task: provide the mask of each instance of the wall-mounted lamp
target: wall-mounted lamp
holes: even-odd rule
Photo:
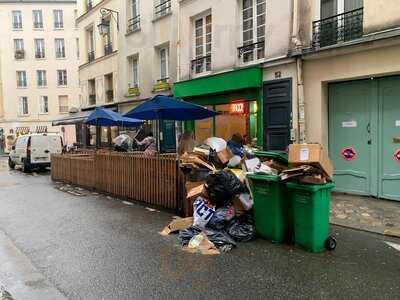
[[[100,11],[100,13],[102,17],[101,22],[97,25],[100,35],[106,36],[105,35],[109,34],[110,28],[110,21],[106,20],[105,17],[109,15],[111,15],[114,19],[117,25],[117,29],[119,32],[119,13],[116,11],[106,8],[101,8]]]

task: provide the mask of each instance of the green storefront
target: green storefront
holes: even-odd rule
[[[197,141],[202,142],[206,137],[215,136],[221,137],[227,140],[235,133],[240,133],[249,143],[253,138],[257,138],[258,145],[262,147],[263,139],[263,117],[262,87],[263,83],[262,78],[262,69],[258,67],[247,68],[239,69],[223,73],[175,83],[173,91],[173,96],[213,109],[221,113],[216,117],[211,119],[199,121],[185,122],[184,126],[186,130],[194,131]]]

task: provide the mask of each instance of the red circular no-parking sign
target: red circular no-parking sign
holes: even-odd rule
[[[394,159],[399,163],[400,163],[400,149],[397,149],[394,155]]]
[[[352,147],[346,147],[341,151],[341,155],[344,160],[349,161],[355,160],[357,156],[357,154],[356,150]]]

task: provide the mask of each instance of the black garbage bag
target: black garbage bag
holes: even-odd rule
[[[218,248],[224,247],[224,252],[231,249],[236,246],[236,242],[224,231],[213,230],[208,228],[203,231],[207,236],[210,241]],[[201,228],[194,226],[188,228],[179,232],[179,237],[182,246],[187,246],[192,238],[194,236],[202,232]]]
[[[233,249],[231,248],[236,247],[236,243],[233,239],[226,231],[222,230],[215,230],[208,228],[207,227],[204,231],[206,234],[208,238],[216,247],[220,249],[220,248],[224,247],[224,251],[225,252],[228,250]],[[227,247],[224,246],[229,246]]]
[[[182,246],[187,246],[189,243],[192,237],[202,232],[201,228],[200,228],[196,226],[192,226],[188,228],[180,231],[179,233],[179,237]]]
[[[214,230],[222,230],[228,225],[229,225],[235,216],[235,211],[233,207],[231,206],[225,206],[217,209],[215,211],[211,218],[207,224],[206,227]]]
[[[215,204],[217,208],[228,205],[234,195],[248,192],[247,186],[240,182],[236,175],[229,170],[223,170],[212,173],[209,174],[206,179],[206,185],[209,197],[211,201]]]
[[[232,220],[228,228],[227,229],[228,234],[236,241],[239,242],[246,242],[250,241],[254,239],[256,235],[256,230],[253,219],[251,215],[241,215]]]

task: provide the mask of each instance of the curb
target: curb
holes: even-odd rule
[[[344,228],[360,231],[385,236],[397,238],[400,238],[400,230],[386,229],[382,232],[383,231],[374,231],[364,228],[362,228],[352,227],[348,225],[340,224],[332,222],[329,222],[330,225],[332,225]]]

